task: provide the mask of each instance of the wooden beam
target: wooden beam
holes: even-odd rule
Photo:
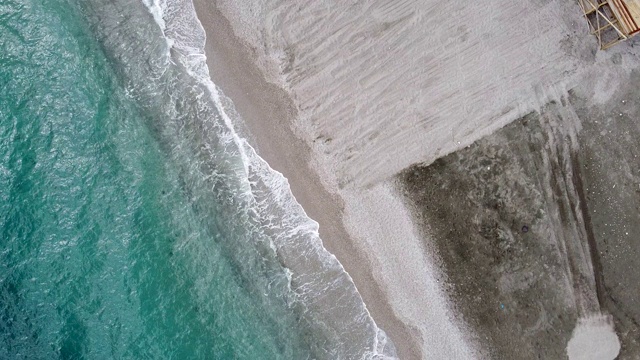
[[[627,38],[626,34],[621,31],[618,27],[616,27],[608,17],[608,16],[603,13],[600,11],[600,7],[593,7],[594,11],[598,14],[608,23],[613,27],[620,36],[626,39]]]
[[[638,27],[625,4],[622,0],[609,0],[611,9],[615,16],[619,20],[621,27],[624,31],[626,35],[628,35],[638,30]]]

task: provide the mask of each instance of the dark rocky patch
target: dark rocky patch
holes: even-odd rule
[[[479,343],[489,348],[493,359],[566,359],[566,344],[570,338],[578,317],[600,312],[613,315],[615,326],[622,345],[620,359],[640,358],[640,122],[640,93],[630,87],[621,90],[604,106],[591,106],[584,99],[591,95],[577,90],[560,103],[551,103],[539,113],[532,113],[466,148],[437,160],[428,166],[418,165],[404,171],[400,176],[405,195],[429,241],[425,247],[436,252],[447,279],[449,294],[466,323],[476,331]],[[640,76],[633,74],[630,84],[638,83]]]

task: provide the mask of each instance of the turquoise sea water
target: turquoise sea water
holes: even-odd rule
[[[321,247],[316,224],[307,217],[288,191],[286,180],[271,170],[233,130],[233,119],[225,115],[217,88],[210,82],[202,54],[204,35],[188,2],[126,0],[98,1],[0,0],[0,359],[95,359],[118,358],[143,359],[248,359],[375,358],[393,354],[393,349],[371,319],[351,280],[336,260]]]

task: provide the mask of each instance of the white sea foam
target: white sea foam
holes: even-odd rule
[[[270,236],[270,246],[285,266],[285,273],[297,300],[308,310],[304,314],[313,324],[327,332],[334,343],[326,345],[327,355],[333,358],[353,358],[359,354],[362,359],[395,359],[395,349],[384,332],[376,326],[350,277],[336,258],[323,247],[318,231],[318,223],[309,218],[294,197],[287,180],[282,174],[272,169],[255,151],[246,139],[241,138],[234,129],[234,120],[224,111],[223,96],[210,78],[204,52],[206,35],[190,1],[178,0],[143,0],[167,40],[167,46],[180,54],[178,58],[189,74],[207,89],[223,121],[225,130],[218,135],[222,143],[231,145],[241,158],[244,169],[244,175],[240,182],[242,194],[238,194],[248,203],[255,215],[255,219]]]
[[[163,32],[164,33],[166,26],[163,16],[164,11],[163,10],[165,2],[161,0],[160,1],[156,0],[141,0],[149,10],[153,17],[155,21]]]

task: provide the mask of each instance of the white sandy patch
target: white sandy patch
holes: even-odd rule
[[[566,92],[565,85],[580,68],[581,59],[566,54],[566,37],[572,20],[582,25],[578,5],[557,0],[542,4],[509,0],[467,1],[404,0],[400,1],[265,1],[262,15],[255,6],[252,12],[222,0],[222,7],[238,26],[236,31],[255,47],[259,63],[269,63],[267,57],[279,64],[281,74],[270,78],[290,90],[303,113],[296,125],[318,153],[326,155],[326,165],[339,184],[369,185],[393,175],[411,164],[431,160],[470,143],[504,125],[525,112],[536,109]],[[263,25],[263,36],[257,43],[255,32],[247,29],[246,23]],[[263,69],[273,75],[273,65]]]
[[[612,360],[616,358],[619,353],[621,346],[609,316],[597,316],[580,319],[573,332],[572,337],[567,346],[567,354],[570,360]]]
[[[432,161],[471,143],[530,111],[538,110],[552,100],[558,101],[577,83],[611,69],[609,56],[594,56],[595,40],[590,36],[578,5],[567,0],[532,1],[492,0],[488,1],[388,0],[349,1],[281,0],[263,0],[250,8],[237,5],[237,1],[219,0],[220,7],[232,23],[237,34],[251,45],[258,61],[271,80],[289,91],[302,113],[295,126],[312,147],[326,171],[339,186],[367,186],[385,179],[412,164]],[[609,88],[601,88],[602,98],[608,97]]]
[[[345,219],[347,228],[368,255],[373,265],[374,277],[385,291],[389,301],[398,317],[411,328],[419,331],[424,359],[472,359],[479,357],[461,331],[462,324],[454,320],[448,304],[437,279],[441,277],[437,269],[432,266],[433,262],[425,251],[411,221],[406,209],[393,187],[388,184],[380,184],[368,190],[343,194],[346,200]]]

